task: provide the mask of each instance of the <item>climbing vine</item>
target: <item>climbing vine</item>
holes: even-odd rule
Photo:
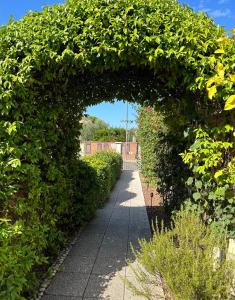
[[[164,112],[173,112],[168,120],[175,118],[175,124],[180,123],[179,130],[173,137],[179,139],[178,145],[174,148],[177,153],[182,152],[194,142],[191,128],[196,128],[199,124],[217,127],[224,125],[232,118],[232,113],[222,111],[226,99],[231,107],[234,88],[233,76],[234,60],[234,43],[229,39],[221,54],[218,40],[224,33],[223,28],[216,26],[206,14],[198,13],[174,0],[69,0],[64,4],[47,7],[41,12],[31,12],[19,21],[11,21],[0,29],[0,204],[2,237],[0,242],[13,251],[24,251],[18,257],[28,257],[30,261],[25,261],[24,275],[20,277],[13,299],[18,297],[29,280],[34,282],[33,267],[56,254],[66,238],[68,229],[84,220],[83,197],[83,168],[79,159],[79,135],[81,127],[79,122],[86,106],[121,98],[142,105],[154,106]],[[219,63],[223,64],[225,85],[219,84],[218,80],[207,82],[218,73],[222,76],[222,67]],[[186,142],[182,140],[184,131],[189,135]],[[169,122],[170,132],[173,133],[174,123]],[[213,85],[208,98],[206,88],[210,89]],[[9,269],[15,264],[12,259]],[[0,261],[4,264],[4,254]],[[87,172],[92,172],[88,167]],[[217,94],[213,94],[216,88]]]

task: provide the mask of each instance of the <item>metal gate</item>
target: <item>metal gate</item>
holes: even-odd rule
[[[123,170],[130,170],[134,171],[138,170],[138,164],[136,160],[123,160]]]

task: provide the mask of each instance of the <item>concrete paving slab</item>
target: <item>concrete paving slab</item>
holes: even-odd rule
[[[78,257],[78,258],[82,256],[91,257],[96,257],[98,253],[100,245],[97,242],[81,243],[78,241],[72,248],[68,254],[69,256]]]
[[[113,246],[107,246],[109,245],[102,247],[101,248],[99,252],[99,256],[108,257],[126,257],[127,253],[127,247]]]
[[[78,296],[82,297],[83,294],[87,284],[89,278],[89,274],[71,273],[73,272],[67,273],[69,272],[58,272],[52,281],[50,285],[46,291],[46,295],[47,294],[62,296],[74,296],[74,297]]]
[[[105,236],[109,236],[111,235],[115,236],[115,235],[122,238],[128,238],[129,233],[128,231],[129,227],[128,225],[126,226],[118,226],[120,227],[112,226],[108,227],[107,231],[106,232]]]
[[[127,246],[127,242],[128,242],[127,238],[124,238],[107,235],[106,237],[106,234],[102,242],[101,247],[101,248],[104,247],[114,247],[112,246],[119,247],[125,247]]]
[[[110,275],[114,274],[117,275],[117,273],[123,276],[125,276],[126,268],[126,261],[125,257],[114,257],[98,256],[93,269],[92,272],[92,274],[104,275]]]
[[[68,255],[65,260],[61,267],[61,268],[63,271],[64,272],[69,272],[86,273],[90,274],[92,270],[93,266],[95,262],[95,256],[91,257],[83,256],[85,257],[81,256],[78,257],[77,255],[73,256],[72,255]]]
[[[97,233],[90,235],[86,234],[86,232],[82,232],[79,237],[79,241],[78,239],[77,244],[91,244],[93,243],[99,245],[97,246],[101,245],[104,235],[104,234]]]
[[[118,276],[93,275],[91,275],[89,282],[84,295],[84,298],[89,297],[96,297],[100,299],[115,300],[123,300],[124,290],[124,283],[122,279]]]
[[[120,179],[112,192],[109,200],[104,207],[98,210],[95,217],[86,227],[69,253],[61,268],[61,272],[57,273],[52,281],[42,300],[78,300],[82,299],[91,300],[141,300],[144,298],[138,297],[134,297],[125,285],[125,278],[133,277],[130,271],[126,265],[126,259],[129,258],[135,265],[135,258],[130,249],[130,242],[135,249],[139,249],[138,238],[144,238],[149,239],[151,235],[141,186],[138,173],[137,171],[123,171]],[[156,300],[163,299],[156,296]]]
[[[45,300],[82,300],[82,297],[73,297],[67,296],[51,295],[46,295],[42,298]]]
[[[124,298],[126,300],[146,300],[146,298],[142,296],[134,296],[131,291],[127,288],[125,289]]]
[[[140,283],[139,281],[134,275],[133,271],[129,268],[129,272],[127,272],[125,280],[130,282],[142,292],[146,292],[145,288],[146,289],[148,289],[148,295],[151,295],[151,299],[162,300],[166,299],[161,285],[161,280],[159,276],[158,278],[158,275],[153,277],[153,276],[149,274],[149,281],[147,285],[144,283]],[[144,296],[140,295],[134,295],[128,284],[127,285],[127,281],[125,285],[124,298],[126,300],[142,300],[146,299]],[[137,262],[132,263],[133,267],[137,266]],[[147,271],[146,274],[148,274]]]

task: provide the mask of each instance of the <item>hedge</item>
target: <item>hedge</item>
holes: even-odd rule
[[[11,21],[0,29],[0,216],[11,221],[2,220],[1,234],[15,241],[22,235],[27,235],[24,251],[31,257],[46,257],[44,249],[50,249],[50,255],[57,252],[64,239],[65,233],[72,228],[76,222],[76,211],[81,212],[80,205],[74,210],[74,204],[78,202],[84,203],[83,196],[76,186],[81,162],[78,162],[80,121],[86,107],[105,101],[113,102],[117,98],[141,104],[156,105],[157,109],[161,107],[167,111],[172,111],[173,118],[188,124],[191,130],[206,125],[213,140],[227,123],[234,127],[235,86],[234,75],[234,37],[224,37],[224,29],[218,26],[205,14],[196,12],[175,0],[67,0],[65,4],[47,7],[41,12],[31,12],[19,21]],[[211,190],[212,194],[208,196],[208,213],[213,205],[215,197],[218,204],[224,192],[227,199],[216,213],[216,218],[234,208],[234,152],[230,151],[218,151],[221,162],[208,168],[207,161],[212,162],[209,148],[204,151],[208,154],[201,181],[201,168],[194,168],[194,164],[199,167],[205,163],[202,152],[199,157],[192,148],[184,158],[185,163],[192,165],[200,182],[212,182]],[[204,201],[204,193],[196,191],[197,187],[192,187],[194,198]],[[193,137],[190,145],[202,143],[200,139]],[[228,139],[230,144],[234,143],[234,135]],[[36,254],[30,252],[28,248],[35,250]],[[26,265],[22,272],[31,267]],[[204,147],[209,141],[202,141]],[[10,283],[9,288],[11,293],[13,287]],[[226,102],[226,111],[222,110]],[[219,191],[217,182],[222,187]],[[23,284],[19,283],[19,291]],[[1,281],[1,285],[7,284]]]
[[[122,157],[118,154],[112,151],[102,151],[95,154],[96,155],[87,156],[82,159],[90,166],[95,169],[96,173],[96,181],[93,183],[96,187],[96,197],[98,201],[102,204],[109,194],[112,188],[116,181],[119,177],[121,173],[122,165]]]
[[[121,156],[118,154],[114,152],[110,151],[100,151],[102,152],[97,152],[96,157],[101,160],[107,162],[112,171],[111,176],[111,186],[113,186],[118,178],[119,178],[121,173],[123,161]]]
[[[0,299],[8,300],[19,299],[29,299],[38,287],[40,277],[47,272],[48,267],[55,257],[58,252],[66,243],[69,237],[76,227],[81,225],[92,217],[97,209],[107,198],[113,186],[120,175],[122,167],[122,160],[121,156],[113,152],[100,153],[87,157],[79,161],[76,166],[77,170],[77,176],[76,181],[72,185],[76,187],[73,192],[76,196],[69,199],[59,208],[53,207],[45,203],[43,210],[53,212],[43,224],[40,223],[40,215],[38,215],[38,222],[32,227],[26,226],[26,221],[22,218],[27,218],[27,214],[13,225],[6,219],[1,219],[0,224],[1,228],[0,233]],[[30,200],[24,204],[30,208],[31,204]]]

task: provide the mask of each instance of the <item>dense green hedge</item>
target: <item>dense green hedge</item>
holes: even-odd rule
[[[74,202],[86,203],[82,193],[84,178],[79,178],[78,174],[83,172],[77,156],[79,145],[80,120],[86,106],[116,99],[123,99],[141,104],[145,103],[171,111],[173,118],[185,118],[192,121],[192,128],[206,125],[220,127],[228,123],[234,126],[234,113],[222,111],[225,102],[230,110],[234,101],[234,45],[234,40],[226,38],[225,46],[218,40],[224,33],[224,29],[218,26],[205,14],[196,12],[174,0],[68,0],[65,4],[47,7],[41,12],[31,12],[19,21],[11,21],[0,29],[0,214],[3,219],[0,230],[1,238],[4,250],[21,236],[25,243],[19,250],[21,254],[12,257],[8,262],[15,266],[20,256],[25,264],[19,272],[25,272],[31,268],[31,262],[38,256],[38,264],[45,255],[45,249],[50,249],[50,254],[56,253],[64,239],[64,232],[72,227],[83,215],[76,219],[76,211],[82,211],[81,204],[74,210]],[[223,158],[221,162],[209,170],[210,180],[228,182],[229,205],[234,207],[234,151],[219,151],[218,155]],[[3,289],[15,290],[15,286],[25,284],[19,282],[26,276],[21,276],[15,281],[9,276],[10,283],[0,280]],[[191,148],[192,156],[184,158],[192,165],[192,160],[201,166],[204,153],[199,158]],[[213,188],[211,197],[220,201],[220,192]],[[208,199],[208,203],[212,206],[214,199]],[[90,209],[86,211],[92,210],[92,201],[90,201]],[[199,193],[203,201],[205,196]],[[223,212],[228,207],[221,207]],[[88,167],[86,173],[92,172]],[[196,200],[199,195],[195,192]]]
[[[179,209],[183,201],[187,196],[187,188],[185,183],[190,173],[187,167],[183,162],[179,154],[184,151],[187,145],[183,132],[185,128],[185,121],[180,120],[180,116],[176,114],[175,110],[171,111],[161,111],[156,109],[156,107],[151,107],[140,107],[138,114],[138,139],[141,147],[140,170],[148,184],[155,186],[158,191],[161,195],[167,212],[170,212],[175,209]]]
[[[62,207],[51,207],[49,203],[44,206],[45,213],[51,213],[47,220],[44,219],[44,223],[40,224],[40,216],[38,216],[38,222],[31,227],[25,225],[25,220],[20,220],[13,225],[5,219],[0,220],[1,229],[0,234],[0,299],[8,300],[29,298],[35,287],[37,288],[38,278],[42,272],[46,272],[47,265],[49,264],[74,230],[78,226],[91,218],[94,214],[96,210],[107,198],[113,186],[120,175],[122,167],[122,160],[121,156],[113,152],[102,152],[95,155],[84,158],[77,164],[76,169],[77,174],[74,191],[76,197],[65,200]],[[31,202],[29,200],[24,207],[31,206]]]
[[[110,151],[103,151],[101,152],[97,152],[96,157],[97,158],[108,163],[110,168],[114,171],[111,172],[111,186],[113,186],[118,178],[120,177],[123,161],[121,156],[118,154],[114,152]]]
[[[96,195],[97,201],[102,204],[109,194],[109,193],[116,181],[119,177],[121,173],[122,165],[122,157],[118,154],[112,151],[102,151],[95,154],[91,156],[87,156],[83,158],[83,162],[84,161],[96,171],[96,179],[93,183],[94,186],[96,186]]]

